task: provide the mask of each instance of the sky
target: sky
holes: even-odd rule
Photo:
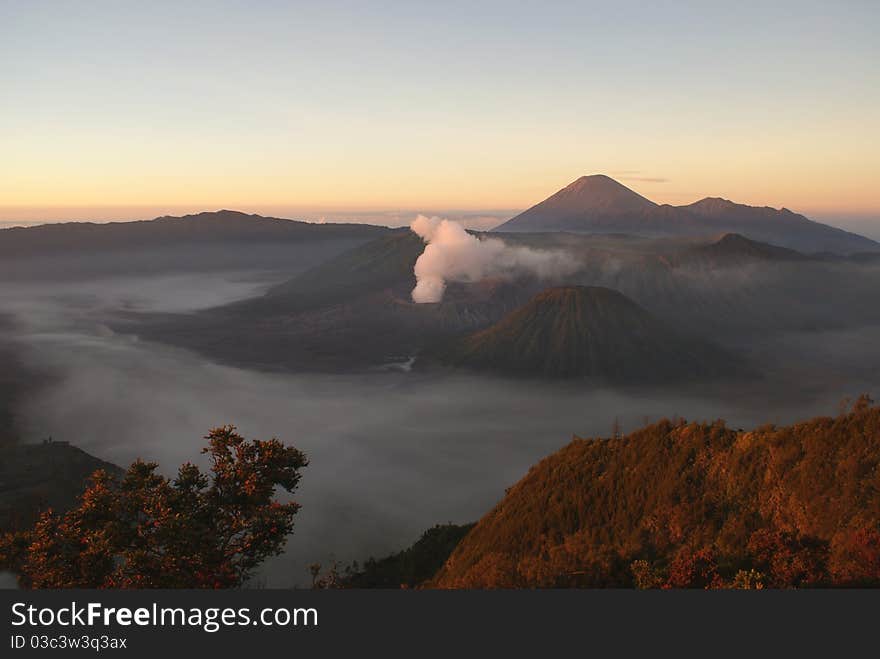
[[[790,209],[880,236],[880,38],[880,3],[876,2],[506,2],[169,2],[0,0],[0,221],[145,218],[168,213],[227,208],[314,219],[374,213],[443,210],[503,216],[536,203],[583,174],[607,173],[656,202],[682,204],[708,196]]]

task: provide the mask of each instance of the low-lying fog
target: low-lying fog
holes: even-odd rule
[[[271,282],[257,272],[83,282],[78,284],[0,285],[0,310],[17,320],[16,336],[27,363],[51,374],[47,385],[28,397],[20,413],[23,439],[35,442],[47,436],[68,441],[97,456],[123,466],[140,457],[159,462],[164,472],[171,474],[182,461],[201,461],[202,437],[210,427],[231,423],[249,438],[277,437],[304,450],[311,460],[296,497],[303,504],[286,555],[269,563],[261,578],[270,586],[308,585],[308,564],[360,560],[405,548],[433,523],[473,521],[487,511],[537,460],[567,443],[573,435],[608,435],[616,416],[626,431],[648,420],[677,414],[692,419],[726,418],[731,425],[741,427],[836,412],[838,400],[870,388],[873,370],[857,382],[841,376],[827,381],[810,376],[809,359],[799,375],[803,388],[766,382],[756,385],[702,389],[686,395],[660,390],[595,390],[582,385],[508,381],[483,377],[386,372],[346,376],[290,375],[250,371],[218,365],[188,352],[112,333],[102,321],[117,311],[146,310],[186,311],[256,294]],[[842,355],[819,354],[809,347],[827,345],[822,336],[803,336],[801,349],[836,364]],[[874,364],[880,363],[876,342],[865,341],[857,350],[870,350]]]

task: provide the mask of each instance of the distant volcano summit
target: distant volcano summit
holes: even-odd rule
[[[534,207],[546,212],[569,213],[574,214],[586,212],[605,213],[640,213],[649,212],[658,206],[654,203],[606,175],[582,176],[543,202]]]
[[[707,198],[686,206],[659,205],[605,175],[584,176],[495,229],[502,232],[552,232],[563,231],[581,233],[628,233],[651,237],[676,236],[709,236],[736,232],[751,239],[807,253],[830,252],[841,254],[880,251],[880,244],[862,236],[810,220],[785,208],[779,210],[767,207],[753,207],[718,198]]]
[[[440,358],[450,364],[469,368],[543,377],[595,377],[616,381],[637,381],[686,378],[737,371],[733,358],[714,346],[678,336],[629,298],[617,291],[602,287],[567,286],[548,289],[492,326],[458,341]]]

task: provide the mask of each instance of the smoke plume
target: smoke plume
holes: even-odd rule
[[[495,238],[479,238],[469,233],[459,224],[450,220],[420,215],[410,224],[411,229],[425,241],[426,247],[416,262],[414,270],[417,282],[412,292],[412,300],[417,303],[433,303],[442,301],[447,282],[476,282],[488,277],[507,278],[528,274],[544,279],[560,277],[573,273],[577,268],[576,262],[568,255],[560,251],[541,251],[519,246],[510,246]]]

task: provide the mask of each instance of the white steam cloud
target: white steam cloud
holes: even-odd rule
[[[524,274],[530,274],[545,279],[561,277],[573,273],[577,268],[577,263],[568,255],[560,251],[540,251],[525,247],[509,246],[499,239],[489,238],[480,239],[468,233],[459,223],[444,219],[419,215],[409,227],[426,242],[426,247],[416,262],[414,270],[417,282],[412,292],[412,300],[417,303],[433,303],[441,301],[448,282],[475,282],[487,278],[509,278]]]

